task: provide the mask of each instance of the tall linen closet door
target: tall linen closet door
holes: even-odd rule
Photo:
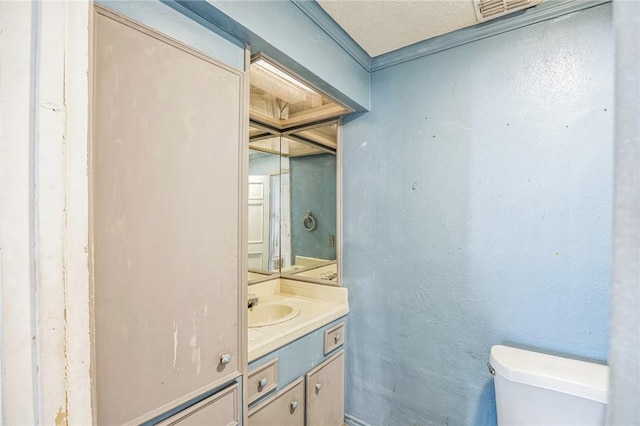
[[[92,197],[96,387],[98,424],[141,423],[211,389],[229,383],[240,375],[239,302],[240,201],[243,74],[169,39],[97,7],[95,17],[93,89]],[[228,363],[220,361],[225,354],[231,357]]]

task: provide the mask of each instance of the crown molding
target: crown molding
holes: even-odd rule
[[[601,5],[609,2],[612,0],[550,0],[534,7],[490,21],[462,29],[430,39],[372,58],[370,72],[374,72],[389,67],[408,61],[466,44],[489,37],[571,13]]]
[[[418,58],[443,51],[489,37],[571,13],[587,9],[611,2],[613,0],[549,0],[534,7],[479,24],[416,43],[372,58],[351,38],[315,0],[289,0],[296,6],[342,48],[346,52],[367,71],[373,72]],[[194,10],[193,1],[160,0],[237,44],[251,42],[250,32],[213,7]]]
[[[415,59],[530,25],[611,2],[611,0],[549,0],[534,7],[489,21],[426,40],[371,58],[333,19],[315,0],[289,0],[296,6],[337,43],[340,47],[369,72],[373,72]],[[192,1],[160,0],[237,44],[251,42],[250,32],[240,26],[215,8],[193,10]]]
[[[304,13],[326,33],[344,50],[366,70],[371,72],[371,65],[372,59],[363,48],[352,39],[335,21],[315,0],[289,0],[295,5]]]

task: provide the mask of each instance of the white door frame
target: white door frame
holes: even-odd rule
[[[270,221],[270,175],[248,175],[249,191],[248,208],[249,212],[248,229],[249,238],[248,245],[248,252],[249,264],[251,269],[260,269],[265,271],[269,271]],[[251,214],[252,210],[259,209],[260,214]],[[252,240],[251,238],[257,236],[255,231],[259,231],[259,238]],[[258,257],[260,266],[256,267],[255,262]]]
[[[88,239],[88,156],[89,54],[90,2],[33,2],[12,1],[1,3],[2,46],[0,85],[0,244],[1,375],[0,423],[7,424],[92,424],[90,319]]]

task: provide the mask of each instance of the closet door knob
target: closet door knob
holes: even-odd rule
[[[221,364],[225,365],[230,363],[232,359],[232,355],[229,353],[225,353],[227,354],[223,354],[220,359]]]
[[[264,388],[267,384],[268,382],[267,378],[262,378],[259,382],[259,386],[260,388]]]
[[[297,400],[291,403],[291,409],[292,411],[296,410],[299,404]]]
[[[321,390],[322,386],[322,384],[321,383],[317,383],[315,386],[316,392],[319,392]]]

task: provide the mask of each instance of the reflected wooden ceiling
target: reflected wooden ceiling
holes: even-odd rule
[[[286,134],[280,135],[275,134],[267,129],[253,123],[250,126],[250,141],[249,145],[251,149],[258,151],[290,157],[305,156],[330,152],[334,153],[337,146],[337,123],[336,120],[316,125]]]
[[[250,114],[251,120],[282,131],[312,123],[338,117],[353,111],[352,110],[336,102],[310,86],[301,79],[295,76],[264,55],[257,55],[252,61],[250,68]]]

